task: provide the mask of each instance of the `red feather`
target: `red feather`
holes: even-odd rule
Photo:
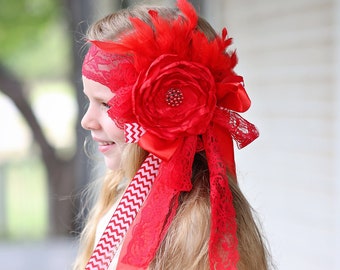
[[[190,28],[193,29],[197,26],[198,16],[194,8],[190,3],[185,0],[178,0],[177,2],[177,6],[186,17],[190,23]]]
[[[182,14],[175,19],[170,20],[159,15],[157,11],[150,9],[149,14],[152,26],[135,17],[130,18],[134,30],[122,35],[118,42],[91,41],[98,47],[108,52],[114,53],[131,54],[134,58],[134,63],[137,71],[140,72],[148,68],[155,59],[164,54],[176,54],[180,60],[190,61],[199,63],[209,68],[214,77],[216,82],[224,81],[228,78],[235,76],[233,69],[238,61],[235,53],[230,54],[226,52],[227,47],[232,43],[232,39],[227,37],[227,28],[222,29],[221,36],[216,36],[215,40],[208,40],[204,33],[197,30],[198,16],[193,6],[187,0],[178,0],[177,5]]]

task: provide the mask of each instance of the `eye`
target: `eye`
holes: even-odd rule
[[[102,105],[103,106],[108,109],[110,109],[111,106],[107,103],[103,102],[101,103]]]

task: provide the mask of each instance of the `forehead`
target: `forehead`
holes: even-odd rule
[[[111,99],[114,95],[114,93],[106,86],[100,83],[88,78],[84,76],[82,76],[83,84],[83,90],[86,96],[90,97],[89,98],[107,100]]]

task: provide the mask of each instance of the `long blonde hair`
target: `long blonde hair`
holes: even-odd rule
[[[148,269],[163,270],[209,270],[208,251],[208,245],[210,233],[210,222],[209,173],[205,156],[202,152],[196,154],[194,163],[192,176],[193,188],[190,192],[181,194],[179,208],[173,221],[154,259]],[[74,270],[84,269],[94,247],[95,235],[98,222],[113,204],[118,194],[118,185],[123,177],[132,178],[145,158],[147,153],[135,144],[131,144],[125,149],[122,159],[122,170],[108,173],[103,182],[99,197],[90,214],[86,225],[81,235],[80,250]],[[252,209],[236,183],[236,179],[228,178],[233,197],[233,203],[236,210],[240,259],[238,265],[238,269],[264,270],[269,269],[270,262],[267,250],[260,231],[254,217]],[[91,40],[116,40],[121,33],[131,30],[132,26],[128,18],[131,16],[138,17],[144,21],[149,23],[147,7],[138,6],[131,9],[125,9],[101,19],[90,27],[87,38]],[[214,38],[216,34],[213,28],[203,19],[199,17],[198,28],[210,39]],[[178,16],[178,11],[170,8],[158,8],[158,13],[167,18]]]

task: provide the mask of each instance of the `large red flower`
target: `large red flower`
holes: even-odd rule
[[[140,74],[133,88],[132,99],[133,109],[137,122],[148,132],[162,139],[168,140],[172,140],[183,137],[193,135],[203,134],[212,118],[216,105],[216,86],[212,75],[209,69],[198,63],[179,60],[177,56],[167,54],[159,57],[154,61],[146,71]]]

